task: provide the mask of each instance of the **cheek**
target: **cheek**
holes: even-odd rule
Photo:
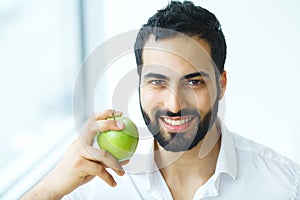
[[[159,100],[161,97],[162,96],[158,93],[153,91],[145,88],[146,89],[141,89],[141,104],[143,108],[146,112],[153,109],[153,107],[155,107],[160,104]]]
[[[190,100],[188,104],[193,107],[198,108],[200,112],[205,114],[209,112],[212,108],[216,98],[216,96],[215,94],[211,94],[211,91],[208,89],[197,92],[193,95],[194,96],[189,98]]]
[[[200,99],[198,102],[198,106],[203,113],[208,113],[211,108],[212,108],[212,104],[211,99],[209,96],[207,97],[208,96],[204,97],[202,96],[198,99]]]

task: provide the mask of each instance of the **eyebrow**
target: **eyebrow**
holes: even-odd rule
[[[149,73],[147,74],[143,77],[148,78],[155,78],[162,79],[171,80],[169,78],[164,75],[155,73]]]
[[[199,71],[189,74],[186,75],[181,78],[180,80],[189,79],[200,76],[204,77],[208,77],[210,75],[206,73],[201,71]],[[143,76],[146,78],[156,78],[160,79],[171,80],[166,76],[161,74],[155,73],[149,73]]]
[[[188,74],[181,78],[181,80],[184,79],[189,79],[200,76],[205,77],[209,77],[209,74],[206,73],[201,71],[198,71],[190,74]]]

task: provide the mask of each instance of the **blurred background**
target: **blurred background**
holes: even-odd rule
[[[85,105],[89,82],[89,73],[80,73],[82,62],[102,43],[119,34],[140,28],[153,13],[167,4],[168,0],[129,0],[125,1],[69,0],[62,1],[56,0],[0,0],[0,89],[1,93],[0,104],[0,178],[0,199],[17,199],[46,173],[58,160],[77,133],[77,126],[74,121],[73,110],[73,95],[75,84],[80,79],[82,84],[81,91],[81,98],[82,121],[86,118]],[[222,109],[226,125],[231,130],[274,149],[285,156],[300,163],[299,147],[300,143],[300,116],[300,96],[299,91],[300,81],[298,77],[300,70],[299,48],[300,42],[300,28],[299,19],[300,2],[296,0],[281,1],[277,0],[244,0],[238,1],[194,0],[195,4],[201,5],[215,14],[221,23],[228,44],[228,54],[225,68],[228,74],[228,86]],[[111,99],[104,93],[114,91],[114,85],[103,81],[99,83],[103,89],[95,92],[95,111],[108,108],[111,104]],[[121,78],[123,74],[135,68],[133,53],[127,53],[111,64],[125,66],[121,74],[118,67],[108,77]],[[134,105],[128,107],[131,117],[141,126],[137,102],[133,98]]]

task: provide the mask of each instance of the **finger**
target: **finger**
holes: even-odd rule
[[[121,171],[113,169],[112,169],[114,172],[120,176],[123,176],[125,173],[125,171]]]
[[[126,172],[122,170],[122,171],[114,169],[111,170],[116,171],[114,172],[120,176],[123,176],[125,173]],[[129,163],[129,160],[127,160],[119,162],[121,165],[121,166],[125,165]],[[102,163],[100,164],[106,168],[107,168],[109,167]]]
[[[125,171],[121,171],[113,169],[115,172],[116,173],[120,176],[123,176],[125,173]],[[125,161],[118,162],[122,165],[121,166],[125,165],[129,163],[129,160],[123,160]]]
[[[100,120],[96,121],[93,125],[94,131],[98,132],[102,132],[110,130],[122,130],[124,127],[124,123],[120,121],[114,120]]]
[[[100,164],[90,161],[86,163],[85,162],[84,171],[90,175],[98,176],[99,177],[103,180],[109,185],[113,187],[115,187],[117,184],[111,174],[107,172],[107,170]]]
[[[116,117],[118,116],[121,116],[122,114],[122,112],[121,111],[117,111],[112,109],[108,109],[108,110],[101,111],[97,113],[96,113],[92,116],[90,117],[94,120],[103,120],[108,118],[113,117],[113,112]]]
[[[110,120],[100,120],[96,121],[87,123],[86,128],[85,126],[84,131],[81,132],[81,138],[85,144],[91,145],[94,140],[95,137],[98,132],[102,132],[110,130],[121,130],[124,128],[124,124],[120,121]]]
[[[130,160],[125,160],[120,162],[121,165],[125,165],[129,163]]]
[[[124,170],[120,162],[113,156],[108,152],[104,150],[95,148],[90,146],[86,146],[84,151],[82,152],[82,156],[89,160],[91,160],[97,162],[103,163],[104,166],[107,167],[111,168],[120,172],[124,171]]]

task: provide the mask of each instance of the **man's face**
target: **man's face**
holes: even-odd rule
[[[143,50],[143,65],[140,80],[140,103],[143,116],[148,128],[160,146],[169,151],[177,152],[191,149],[201,141],[215,121],[218,108],[218,103],[220,96],[219,87],[214,68],[210,58],[210,46],[204,41],[199,39],[184,37],[176,37],[161,40],[157,42],[152,38],[147,41]]]

